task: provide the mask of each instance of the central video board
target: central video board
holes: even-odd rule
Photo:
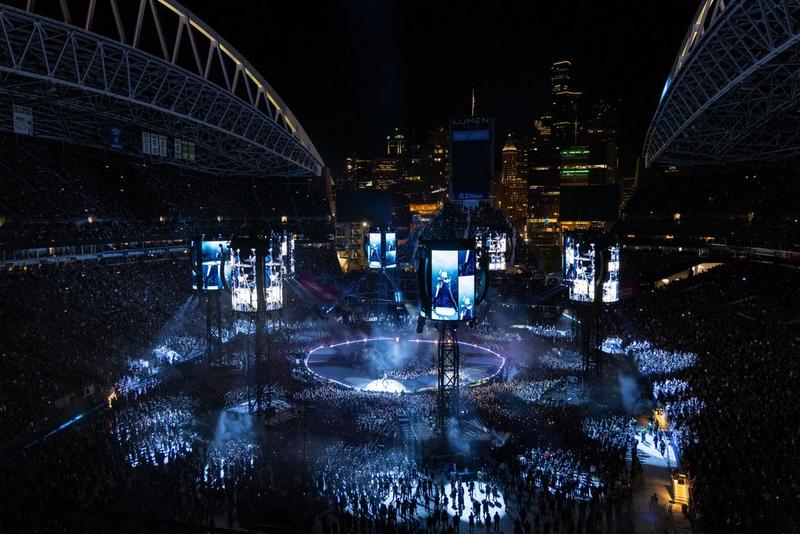
[[[382,237],[380,232],[371,232],[368,234],[366,250],[368,263],[368,267],[371,269],[380,269],[382,265],[383,252]]]
[[[385,265],[387,269],[396,268],[397,264],[397,246],[396,233],[388,231],[385,234]]]

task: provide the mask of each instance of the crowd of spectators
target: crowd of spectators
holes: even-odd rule
[[[754,532],[758,531],[789,532],[795,528],[793,519],[799,513],[797,496],[800,491],[800,478],[787,459],[792,457],[800,436],[796,426],[780,424],[800,416],[794,397],[795,383],[800,374],[796,328],[798,318],[796,293],[790,289],[800,285],[800,273],[792,267],[765,263],[742,262],[725,265],[624,303],[623,312],[630,321],[629,339],[647,340],[665,360],[665,365],[654,363],[659,373],[653,386],[656,399],[663,403],[671,425],[678,429],[682,461],[692,480],[693,508],[702,525],[712,531]],[[671,354],[697,354],[691,360],[694,366],[674,365]]]
[[[604,448],[623,448],[630,445],[630,439],[635,429],[636,423],[631,417],[618,415],[616,416],[595,417],[585,418],[582,424],[583,429],[587,436],[601,443]]]
[[[650,342],[634,340],[626,348],[626,352],[632,356],[639,372],[642,376],[663,375],[669,375],[692,366],[696,363],[697,355],[694,353],[686,351],[672,351],[653,347]]]
[[[267,439],[246,433],[220,440],[214,437],[244,423],[216,419],[218,412],[245,404],[251,392],[245,375],[253,322],[225,319],[224,351],[235,363],[209,377],[195,370],[168,384],[149,366],[148,356],[166,368],[204,350],[203,337],[166,324],[199,312],[200,299],[190,294],[185,259],[113,263],[82,262],[7,271],[0,292],[7,304],[1,312],[0,442],[28,432],[55,415],[57,400],[92,383],[105,395],[112,387],[119,398],[12,458],[0,483],[0,515],[13,527],[34,525],[46,531],[80,523],[87,531],[105,531],[112,517],[168,524],[284,525],[302,532],[318,525],[325,532],[446,531],[461,523],[499,528],[498,517],[510,517],[516,532],[618,531],[626,525],[632,474],[625,461],[636,445],[631,414],[603,413],[567,402],[569,385],[584,363],[565,324],[533,324],[512,332],[497,329],[504,316],[491,312],[467,337],[507,357],[506,375],[462,392],[463,415],[511,438],[488,457],[478,473],[459,476],[456,469],[420,465],[406,448],[406,420],[435,427],[436,395],[368,392],[315,383],[312,377],[294,375],[298,360],[317,346],[387,328],[411,334],[414,319],[353,307],[337,315],[308,300],[308,294],[287,290],[288,311],[271,330],[273,409],[293,416]],[[798,375],[795,300],[790,291],[775,293],[775,287],[798,287],[798,272],[776,265],[742,263],[724,266],[621,304],[627,355],[669,420],[693,484],[693,513],[709,530],[790,531],[800,480],[786,463],[800,437],[794,428],[775,421],[776,413],[791,422],[799,415],[791,393]],[[59,146],[20,150],[31,183],[2,206],[10,223],[1,230],[5,241],[16,230],[31,243],[41,238],[25,232],[43,211],[63,222],[112,215],[137,232],[162,210],[168,220],[183,221],[179,234],[221,213],[282,214],[275,200],[291,189],[301,204],[292,212],[324,215],[325,208],[307,210],[306,202],[322,205],[312,184],[288,183],[273,191],[247,180],[213,180],[177,173],[172,184],[191,193],[168,202],[166,174],[99,154],[85,156],[95,161],[58,162],[61,174],[49,171]],[[334,284],[342,298],[349,291],[330,246],[299,247],[297,269]],[[36,490],[68,493],[55,509],[68,519],[59,527],[23,489],[30,479],[44,481]],[[105,168],[65,194],[57,210],[48,197],[34,207],[30,197],[81,180],[75,170]],[[452,206],[426,232],[434,234],[469,216]],[[388,378],[408,378],[433,371],[429,361],[386,372]],[[90,233],[72,233],[68,239],[104,239],[95,223],[77,225]],[[146,215],[136,206],[149,195],[159,197]],[[291,502],[301,510],[290,518],[275,503]],[[756,466],[752,461],[767,444],[773,451]],[[221,204],[209,205],[209,190]]]
[[[142,463],[148,463],[153,466],[165,465],[190,452],[197,436],[190,427],[194,413],[195,403],[193,399],[185,395],[153,398],[116,411],[113,432],[127,461],[134,467]]]
[[[331,232],[330,211],[321,180],[317,178],[254,178],[216,177],[169,165],[155,165],[120,154],[92,149],[74,150],[70,145],[40,140],[32,140],[4,135],[0,137],[0,167],[4,172],[6,193],[0,201],[0,245],[6,248],[102,243],[118,243],[172,239],[186,239],[199,233],[235,234],[257,222],[280,222],[281,217],[288,216],[303,235],[325,236]]]
[[[407,457],[400,417],[434,428],[436,397],[432,393],[404,394],[366,392],[292,380],[293,359],[315,347],[370,328],[386,329],[389,324],[364,317],[355,328],[340,321],[309,318],[283,319],[271,338],[276,358],[270,364],[276,384],[273,405],[279,412],[302,411],[269,441],[231,431],[241,423],[216,421],[207,409],[240,405],[249,393],[239,368],[209,380],[200,373],[165,383],[151,376],[141,357],[127,359],[116,375],[151,378],[116,385],[119,397],[103,406],[98,414],[45,440],[10,464],[8,476],[0,490],[21,488],[30,462],[32,477],[46,473],[55,481],[81,470],[85,482],[64,484],[73,494],[58,506],[71,507],[76,521],[88,512],[97,524],[121,514],[141,522],[259,524],[265,520],[304,526],[322,517],[322,528],[346,530],[362,519],[374,526],[403,523],[409,531],[439,529],[472,516],[475,526],[497,525],[494,513],[511,514],[520,527],[540,522],[552,525],[573,513],[577,525],[603,515],[609,493],[581,493],[579,481],[596,480],[584,474],[616,464],[621,453],[587,441],[560,449],[574,468],[548,478],[554,458],[528,454],[525,477],[514,456],[508,457],[514,473],[510,474],[493,461],[478,475],[459,481],[445,469],[416,466]],[[467,412],[501,431],[517,433],[522,444],[555,420],[566,429],[562,435],[581,434],[580,413],[561,404],[566,385],[565,371],[549,369],[508,350],[536,333],[493,334],[482,331],[480,343],[508,356],[515,369],[512,380],[495,382],[463,392],[463,406]],[[156,346],[188,354],[203,348],[199,338],[173,326],[162,328]],[[439,486],[430,490],[427,504],[423,492],[410,505],[415,486],[390,496],[384,492],[386,476],[399,485],[412,474]],[[292,519],[265,511],[263,503],[276,498],[307,502],[303,513]],[[226,320],[226,352],[247,354],[246,339],[252,332]],[[5,510],[10,521],[33,521],[38,508],[11,500]],[[325,482],[316,493],[303,488],[322,471],[327,478],[339,472],[337,483]],[[64,453],[64,449],[90,439],[86,457]],[[484,488],[477,501],[471,498],[469,478]],[[410,335],[412,322],[390,325]],[[486,516],[482,499],[497,503]],[[565,493],[571,477],[577,482],[575,493]],[[353,496],[355,489],[367,497],[367,506]],[[166,273],[145,271],[163,283]],[[553,343],[542,328],[541,342]],[[516,508],[510,511],[511,494],[516,495]],[[52,456],[61,456],[62,462],[53,464]],[[136,282],[141,291],[148,284]],[[234,435],[217,439],[218,433]],[[308,431],[318,438],[307,440]],[[147,494],[147,486],[159,488]]]
[[[64,403],[73,403],[83,399],[85,387],[96,385],[106,390],[125,374],[129,361],[147,349],[157,333],[189,297],[185,276],[189,263],[176,260],[140,261],[109,265],[92,262],[80,262],[8,271],[1,274],[0,297],[4,303],[0,313],[0,386],[4,393],[0,402],[0,442],[4,442],[26,430],[33,430],[37,422],[55,415],[59,409],[58,400],[71,395]]]

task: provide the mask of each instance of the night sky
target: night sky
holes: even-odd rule
[[[623,167],[630,168],[641,149],[643,139],[665,81],[697,6],[697,2],[622,1],[457,3],[453,2],[410,2],[399,0],[331,0],[326,2],[227,0],[220,2],[185,0],[185,4],[224,36],[257,67],[296,115],[329,165],[340,171],[344,156],[355,152],[367,155],[380,153],[385,135],[395,127],[420,140],[427,130],[469,110],[471,87],[477,89],[477,113],[496,117],[497,136],[513,131],[526,134],[547,102],[550,62],[565,58],[573,60],[575,88],[591,96],[621,100],[621,155]]]

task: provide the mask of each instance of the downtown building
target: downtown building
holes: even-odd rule
[[[527,161],[527,153],[516,146],[510,135],[501,151],[501,167],[500,178],[495,190],[495,204],[511,222],[518,236],[525,237],[527,230],[528,208],[528,182],[526,165]]]
[[[533,148],[528,149],[528,209],[526,241],[538,259],[551,258],[549,264],[541,266],[543,270],[558,271],[555,259],[559,257],[553,250],[561,246],[562,231],[600,226],[604,223],[581,214],[580,205],[594,200],[608,202],[608,188],[598,195],[603,187],[614,186],[618,181],[617,142],[617,105],[600,99],[587,101],[583,93],[574,89],[572,63],[567,60],[553,62],[551,67],[550,106],[533,122],[534,132]]]

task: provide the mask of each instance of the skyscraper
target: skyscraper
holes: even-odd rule
[[[553,142],[561,146],[571,144],[576,144],[579,132],[578,111],[581,92],[572,90],[571,83],[571,77],[572,63],[567,60],[553,62],[551,69],[551,90],[552,104],[551,111],[552,121],[551,134]]]
[[[524,236],[528,213],[528,186],[523,163],[522,164],[520,151],[509,136],[501,152],[501,174],[497,198],[497,205],[510,220],[519,234]]]
[[[571,77],[571,62],[568,60],[555,61],[551,66],[551,94],[555,95],[556,94],[563,91],[569,90]]]

